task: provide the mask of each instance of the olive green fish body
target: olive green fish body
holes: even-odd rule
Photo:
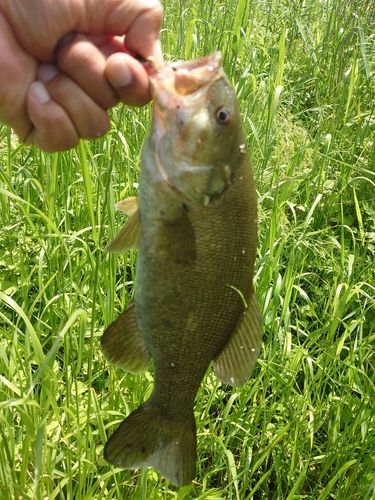
[[[147,140],[142,155],[139,208],[130,218],[140,223],[134,305],[108,328],[103,337],[103,349],[109,359],[133,372],[139,372],[147,368],[150,358],[154,360],[155,380],[152,396],[125,420],[106,445],[105,456],[113,464],[124,468],[154,467],[177,485],[189,484],[195,474],[196,437],[193,410],[196,394],[211,361],[215,359],[214,370],[221,380],[232,385],[244,384],[252,370],[259,352],[261,333],[260,316],[252,284],[256,245],[256,194],[234,91],[221,68],[218,54],[199,61],[184,63],[175,77],[167,74],[154,77],[155,106],[153,131]],[[199,78],[188,76],[195,70]]]
[[[142,215],[142,227],[137,268],[137,287],[135,303],[136,315],[155,367],[155,383],[154,396],[162,403],[163,399],[175,401],[173,408],[177,414],[181,413],[180,404],[188,405],[190,411],[202,379],[210,362],[217,357],[224,347],[244,311],[244,301],[238,291],[242,292],[244,299],[248,300],[253,292],[252,279],[255,255],[256,213],[254,188],[247,156],[239,153],[237,160],[240,164],[232,183],[221,196],[211,201],[207,206],[191,205],[173,192],[169,187],[146,178],[145,193],[140,192],[140,203],[141,213],[151,213],[150,217]],[[175,213],[174,219],[169,215],[166,221],[161,214],[157,217],[159,196],[169,197]],[[143,211],[143,198],[155,200],[155,206],[146,201],[147,210]]]

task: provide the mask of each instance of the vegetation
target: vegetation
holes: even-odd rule
[[[108,365],[101,354],[99,340],[104,328],[123,310],[133,293],[136,253],[111,256],[103,250],[123,222],[123,215],[114,211],[114,201],[136,194],[141,146],[150,128],[151,108],[133,109],[118,107],[112,111],[112,130],[101,140],[83,143],[74,151],[53,155],[20,145],[10,129],[0,126],[0,498],[7,499],[226,499],[249,500],[338,499],[375,499],[375,123],[375,4],[368,0],[311,0],[288,2],[281,0],[166,0],[162,43],[166,59],[188,59],[221,49],[226,70],[237,89],[259,194],[259,238],[255,285],[264,320],[264,341],[259,363],[249,383],[235,390],[221,384],[209,370],[197,396],[198,458],[196,482],[178,490],[152,470],[124,471],[110,467],[103,459],[103,445],[124,417],[150,395],[153,373],[135,377]]]

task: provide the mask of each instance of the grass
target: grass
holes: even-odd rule
[[[151,394],[153,373],[135,377],[109,366],[101,354],[99,340],[104,328],[123,310],[133,294],[135,252],[113,257],[102,250],[123,222],[113,202],[137,193],[140,151],[150,126],[150,108],[112,110],[112,130],[101,140],[83,143],[74,151],[51,155],[20,144],[8,128],[0,124],[0,499],[220,499],[253,500],[333,499],[370,500],[375,498],[375,237],[375,85],[374,4],[368,1],[310,0],[305,2],[212,0],[166,1],[162,42],[166,59],[187,59],[221,49],[226,71],[236,86],[259,194],[259,238],[255,285],[264,321],[264,345],[254,374],[245,387],[234,390],[220,383],[209,370],[197,396],[198,454],[196,482],[178,490],[153,471],[122,471],[108,466],[103,459],[103,445],[121,420]]]

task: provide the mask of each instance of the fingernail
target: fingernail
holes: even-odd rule
[[[58,73],[58,69],[54,65],[50,64],[41,64],[37,69],[37,78],[42,81],[44,82],[48,82],[52,80]]]
[[[43,84],[43,83],[42,83],[38,81],[31,83],[29,90],[29,91],[31,95],[39,104],[43,104],[49,101],[51,98],[47,90]]]
[[[111,78],[111,83],[118,87],[122,87],[127,86],[132,82],[132,75],[126,63],[117,63],[113,69],[112,67]]]
[[[161,45],[160,40],[156,40],[154,44],[153,53],[156,63],[160,64],[158,65],[163,65],[163,56],[162,49]]]

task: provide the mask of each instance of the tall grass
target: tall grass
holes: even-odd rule
[[[114,209],[114,201],[137,194],[140,150],[150,127],[150,108],[112,110],[112,130],[100,141],[81,143],[75,151],[53,155],[20,145],[8,127],[0,126],[0,499],[7,499],[228,499],[375,499],[375,348],[375,151],[374,130],[375,8],[373,2],[334,0],[296,2],[231,0],[170,0],[165,6],[162,42],[166,60],[187,59],[221,49],[225,68],[237,90],[259,194],[259,239],[255,283],[264,323],[264,344],[256,371],[245,387],[234,390],[220,383],[209,370],[198,394],[195,411],[198,425],[198,457],[196,482],[179,490],[163,480],[154,470],[124,471],[110,467],[103,459],[103,445],[121,420],[151,394],[153,373],[135,377],[109,366],[101,354],[99,340],[104,328],[123,310],[133,294],[136,253],[111,256],[102,251],[124,221]]]

